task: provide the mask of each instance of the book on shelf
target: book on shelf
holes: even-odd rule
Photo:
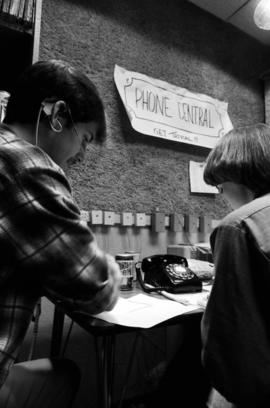
[[[26,28],[34,26],[34,21],[36,0],[0,0],[0,20],[8,22],[13,23]]]
[[[21,0],[11,0],[9,14],[16,19],[18,18],[19,7],[20,5]]]
[[[23,23],[24,20],[25,22],[25,12],[28,2],[28,0],[20,0],[19,10],[18,15],[18,20]]]
[[[33,19],[34,15],[33,10],[34,12],[34,0],[27,0],[27,1],[25,5],[25,9],[24,20],[25,21],[30,24],[33,23]]]
[[[0,122],[2,122],[5,116],[6,110],[7,105],[8,101],[10,95],[9,92],[8,92],[4,90],[0,90]]]
[[[11,0],[3,0],[1,6],[1,12],[4,13],[9,14],[10,4]]]

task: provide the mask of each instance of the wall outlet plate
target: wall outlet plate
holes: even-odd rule
[[[165,231],[165,213],[157,212],[158,213],[153,213],[152,216],[151,223],[152,227],[152,231],[157,232],[161,232]]]
[[[146,226],[146,214],[144,213],[136,213],[135,216],[135,226],[140,227]]]
[[[101,210],[92,210],[91,213],[91,224],[96,225],[102,225],[103,221],[103,211]]]
[[[200,216],[199,219],[199,232],[206,234],[210,232],[212,229],[212,221],[211,217],[207,216]]]
[[[179,232],[183,231],[184,227],[184,219],[183,215],[176,213],[172,213],[170,217],[170,229],[175,232]]]
[[[190,214],[186,214],[184,217],[184,228],[185,232],[194,233],[194,232],[198,232],[198,218],[195,216]]]
[[[90,221],[90,215],[88,211],[82,210],[80,212],[80,216],[81,220],[87,223]]]
[[[123,212],[121,215],[121,224],[124,226],[130,226],[134,224],[134,220],[133,213],[131,212]]]
[[[103,221],[104,225],[114,225],[115,223],[115,221],[114,212],[110,211],[104,211],[104,219]]]

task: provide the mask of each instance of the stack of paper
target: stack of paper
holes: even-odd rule
[[[112,311],[104,312],[94,315],[94,317],[104,320],[108,322],[120,325],[133,327],[148,328],[155,326],[155,325],[172,318],[198,309],[198,305],[186,305],[166,299],[159,298],[149,295],[140,294],[127,298],[120,298]]]

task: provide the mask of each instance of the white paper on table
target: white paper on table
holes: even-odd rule
[[[175,294],[169,293],[161,290],[161,294],[165,297],[180,303],[181,304],[188,306],[194,306],[198,307],[205,308],[209,297],[210,292],[212,288],[212,284],[208,284],[210,285],[204,285],[202,291],[200,292],[191,293]]]
[[[111,311],[99,313],[93,316],[111,323],[125,326],[145,328],[149,328],[169,319],[182,314],[198,309],[198,305],[184,305],[177,302],[165,299],[159,299],[149,295],[139,294],[129,298],[122,298],[120,297],[115,307]]]

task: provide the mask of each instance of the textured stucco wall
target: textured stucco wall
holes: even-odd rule
[[[203,161],[209,150],[139,134],[132,129],[113,81],[114,64],[169,82],[174,85],[228,102],[230,116],[234,126],[242,125],[264,120],[263,83],[258,79],[260,74],[269,68],[270,54],[266,48],[239,31],[182,0],[43,0],[40,47],[40,58],[59,58],[67,60],[84,70],[97,85],[106,105],[109,132],[105,147],[99,148],[90,145],[85,162],[69,170],[69,175],[79,206],[84,210],[97,209],[119,211],[126,210],[149,213],[158,206],[161,211],[206,214],[218,220],[229,210],[222,198],[217,196],[191,195],[189,190],[188,167],[190,160]],[[97,406],[95,366],[95,349],[87,333],[75,324],[66,354],[80,364],[83,382],[75,406],[80,408]],[[180,346],[176,333],[167,333],[166,340],[159,331],[157,347],[153,347],[154,341],[151,335],[151,349],[142,346],[136,354],[137,375],[131,376],[127,396],[146,391],[149,384],[145,376],[161,357],[155,350],[173,349]],[[124,250],[142,250],[144,254],[166,248],[167,238],[162,234],[152,234],[144,228],[137,231],[118,232],[118,244]],[[51,332],[52,306],[44,301],[41,330],[36,356],[48,355],[48,337]],[[115,382],[116,396],[125,374],[124,369],[129,357],[126,347],[132,343],[121,338],[118,344],[121,353],[117,354],[117,372]],[[102,235],[102,247],[109,252],[112,248],[111,241],[117,241],[108,227]],[[169,243],[183,242],[173,237]],[[176,339],[176,346],[172,347],[172,339]],[[140,367],[146,367],[143,373]],[[142,366],[139,357],[144,361]]]
[[[209,150],[140,134],[132,129],[117,92],[113,79],[113,72],[115,64],[168,82],[191,91],[205,94],[229,103],[229,114],[234,126],[241,125],[264,120],[263,83],[257,78],[269,65],[270,55],[266,48],[231,26],[211,16],[187,2],[178,0],[146,0],[142,2],[131,0],[43,0],[40,59],[54,57],[67,60],[81,68],[91,77],[98,87],[106,105],[109,128],[106,144],[101,148],[90,146],[84,163],[70,169],[69,174],[79,206],[84,210],[97,209],[119,211],[151,212],[157,207],[162,211],[212,215],[214,219],[219,219],[229,210],[222,198],[204,195],[191,195],[189,189],[188,166],[190,160],[203,161]]]

